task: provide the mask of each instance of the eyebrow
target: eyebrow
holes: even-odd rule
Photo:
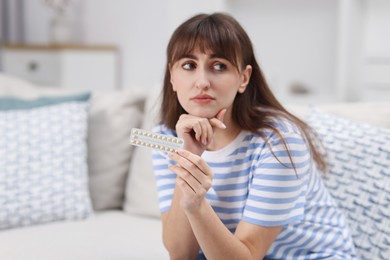
[[[220,54],[213,54],[212,53],[211,58],[219,58],[227,60],[227,59],[224,55]]]
[[[179,59],[187,58],[197,60],[198,59],[195,55],[191,54],[186,54],[182,55]]]
[[[180,58],[180,59],[187,58],[197,60],[199,59],[194,55],[192,54],[185,54],[181,57]],[[210,58],[219,58],[227,60],[227,59],[224,55],[218,54],[212,54],[211,53]]]

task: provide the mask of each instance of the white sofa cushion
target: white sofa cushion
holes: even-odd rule
[[[164,247],[162,241],[162,229],[160,220],[151,218],[139,217],[123,213],[123,211],[106,211],[95,214],[94,216],[83,221],[78,221],[60,222],[20,229],[4,230],[0,232],[0,259],[5,260],[44,260],[48,259],[63,260],[117,260],[132,259],[141,260],[170,259]]]
[[[316,105],[316,107],[321,109],[329,113],[346,118],[353,121],[358,122],[370,124],[379,127],[390,128],[390,102],[351,102],[347,103],[346,102],[342,103],[330,103],[326,104]],[[310,111],[310,106],[305,106],[293,104],[290,104],[286,106],[288,110],[305,121],[307,118]]]
[[[390,254],[390,215],[389,211],[390,193],[390,129],[374,127],[368,124],[358,123],[324,112],[315,107],[309,113],[308,122],[317,132],[327,152],[329,164],[329,173],[324,176],[325,184],[349,220],[352,236],[360,259],[386,259]]]
[[[87,146],[86,142],[87,128],[87,113],[89,94],[85,95],[55,98],[49,98],[26,101],[12,98],[0,98],[0,229],[12,228],[63,220],[86,218],[92,214],[92,210],[88,187],[87,162]]]

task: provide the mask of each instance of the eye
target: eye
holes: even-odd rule
[[[192,62],[186,62],[182,64],[182,68],[185,70],[192,70],[196,68],[196,65]]]
[[[221,63],[216,63],[214,64],[213,64],[212,68],[214,69],[212,70],[218,71],[222,71],[226,70],[227,66],[225,64]]]

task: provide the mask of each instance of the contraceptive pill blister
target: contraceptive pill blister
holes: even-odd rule
[[[160,150],[168,152],[177,152],[178,149],[183,148],[184,142],[181,138],[179,138],[167,135],[154,133],[152,132],[136,128],[133,128],[131,131],[130,142],[132,145]]]

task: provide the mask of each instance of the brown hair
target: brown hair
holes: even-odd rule
[[[235,66],[239,70],[243,69],[248,65],[252,65],[252,73],[247,88],[242,94],[238,93],[233,103],[232,114],[233,121],[242,129],[250,131],[259,135],[264,138],[263,129],[269,129],[276,133],[282,141],[288,152],[291,162],[292,162],[288,148],[278,129],[274,126],[272,118],[279,116],[283,116],[294,122],[304,134],[307,140],[314,159],[319,169],[326,170],[326,163],[323,156],[316,147],[313,137],[313,132],[308,125],[290,113],[280,104],[271,91],[256,60],[250,38],[242,27],[234,18],[227,14],[219,13],[203,14],[196,15],[186,21],[176,29],[171,38],[167,48],[167,61],[163,89],[163,93],[161,115],[162,123],[171,129],[175,129],[175,126],[181,114],[187,113],[180,104],[171,84],[169,66],[173,64],[185,55],[190,54],[195,47],[199,47],[202,52],[209,50],[218,55],[225,58]]]

